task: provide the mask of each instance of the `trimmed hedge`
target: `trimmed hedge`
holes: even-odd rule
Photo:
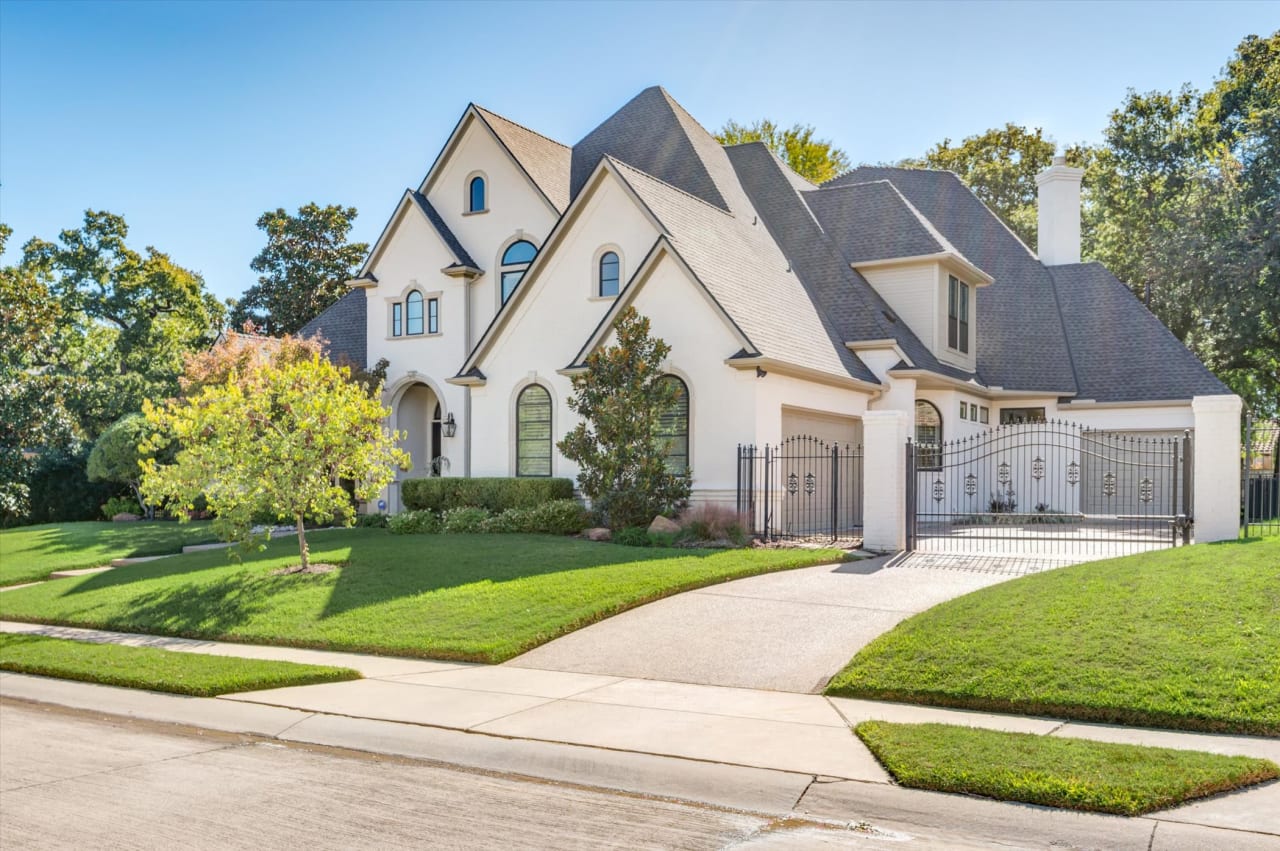
[[[550,501],[532,508],[512,508],[495,515],[483,508],[466,506],[449,509],[439,516],[425,510],[403,512],[390,518],[388,526],[392,534],[468,533],[472,534],[525,533],[571,535],[579,533],[589,525],[587,512],[575,499]]]
[[[492,513],[498,513],[515,508],[533,508],[550,501],[573,498],[573,480],[562,478],[525,478],[505,477],[473,478],[435,477],[406,480],[401,484],[401,493],[405,506],[413,510],[425,510],[440,514],[451,509],[465,507],[482,508]]]

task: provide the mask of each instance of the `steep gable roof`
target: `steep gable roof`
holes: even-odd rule
[[[336,363],[345,359],[349,364],[362,368],[367,367],[367,298],[364,290],[354,290],[349,292],[297,331],[299,337],[322,337],[325,341],[324,354]]]
[[[1150,400],[1185,400],[1197,395],[1213,395],[1231,393],[1132,293],[1101,264],[1095,262],[1048,267],[1064,319],[1080,398],[1103,402]]]
[[[802,197],[822,226],[851,263],[936,254],[947,251],[945,238],[939,238],[916,211],[887,180],[841,185],[802,193]]]
[[[976,350],[978,370],[987,385],[1012,389],[1072,394],[1075,388],[1066,336],[1056,305],[1052,277],[1029,250],[952,172],[872,166],[862,166],[825,184],[823,188],[887,179],[972,263],[992,276],[996,283],[983,291],[978,301]]]
[[[411,203],[423,216],[453,259],[453,266],[480,269],[427,198],[419,191],[406,189],[400,200],[368,254],[357,276],[357,280],[366,279],[376,283],[376,279],[369,273],[375,262],[381,255],[391,237],[396,231],[402,218]]]
[[[415,190],[412,194],[413,199],[454,257],[455,265],[480,268],[472,258],[425,195]]]
[[[701,130],[661,87],[653,86],[642,91],[575,145],[572,151],[570,195],[576,197],[602,158],[607,155],[626,163],[718,208],[728,211],[730,207],[702,156],[708,152],[705,142],[695,143],[695,138],[701,135],[690,130]]]
[[[726,148],[728,155],[761,215],[764,224],[803,282],[809,297],[835,332],[834,336],[842,349],[846,342],[894,339],[916,367],[965,381],[974,377],[970,373],[942,364],[859,273],[854,270],[803,200],[805,186],[787,177],[788,168],[763,144],[756,142]]]
[[[560,213],[568,207],[571,164],[571,148],[482,107],[472,104],[473,108],[552,205]]]

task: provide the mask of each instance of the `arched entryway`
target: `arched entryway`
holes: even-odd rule
[[[397,483],[407,479],[447,475],[448,461],[443,452],[442,437],[443,410],[439,397],[428,384],[417,382],[406,386],[393,401],[394,428],[403,434],[400,446],[410,455],[411,468],[398,473],[396,491],[400,490]],[[398,492],[393,499],[392,510],[401,510]]]

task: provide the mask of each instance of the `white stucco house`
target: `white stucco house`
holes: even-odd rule
[[[673,464],[692,468],[696,500],[733,501],[738,475],[737,444],[767,445],[803,432],[830,442],[868,443],[867,480],[876,475],[869,428],[930,444],[976,434],[1002,423],[1064,419],[1090,427],[1159,435],[1197,427],[1196,397],[1213,397],[1230,409],[1229,392],[1104,266],[1080,262],[1080,171],[1058,162],[1040,176],[1039,247],[1026,246],[950,172],[861,166],[819,187],[793,173],[761,143],[723,147],[661,87],[642,91],[578,142],[565,145],[475,105],[468,106],[420,185],[405,190],[347,295],[308,326],[355,362],[390,361],[385,397],[415,463],[404,476],[575,476],[577,471],[553,446],[575,423],[565,401],[587,354],[608,341],[612,316],[632,304],[673,349],[666,370],[685,386],[685,404],[669,418]],[[384,498],[389,511],[400,509],[397,485]]]

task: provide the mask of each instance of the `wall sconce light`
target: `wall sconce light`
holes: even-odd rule
[[[444,438],[450,438],[455,437],[457,426],[453,413],[449,413],[442,423],[442,433]]]
[[[756,378],[763,378],[767,376],[767,371],[757,365],[756,370]]]

